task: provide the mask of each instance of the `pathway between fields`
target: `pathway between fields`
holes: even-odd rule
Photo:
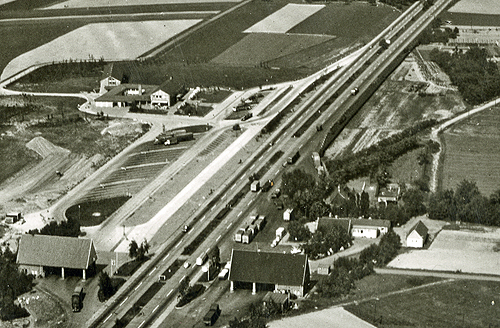
[[[435,154],[433,156],[431,171],[430,188],[431,192],[437,192],[437,181],[438,179],[437,174],[439,167],[439,162],[441,157],[443,145],[439,137],[440,133],[452,125],[462,120],[469,118],[470,116],[497,105],[497,101],[500,105],[500,98],[498,98],[471,110],[461,114],[447,121],[438,127],[433,129],[432,128],[431,137],[432,140],[439,143],[440,147],[439,151]]]

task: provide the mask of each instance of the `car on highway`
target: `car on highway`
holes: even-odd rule
[[[190,226],[188,225],[184,225],[183,228],[182,232],[183,231],[185,233],[186,233],[190,230]]]

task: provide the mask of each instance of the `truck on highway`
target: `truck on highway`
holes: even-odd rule
[[[298,151],[292,156],[288,157],[287,162],[287,164],[293,164],[299,159],[300,155],[299,151]]]
[[[252,192],[258,192],[260,188],[260,181],[258,180],[256,180],[252,182],[250,188]]]
[[[262,193],[263,192],[266,192],[270,190],[274,185],[274,184],[273,180],[269,180],[265,182],[261,188]]]
[[[205,315],[203,318],[204,324],[208,326],[212,326],[217,320],[220,315],[221,310],[220,309],[218,304],[214,303],[215,304],[212,304],[209,310]]]
[[[253,115],[252,113],[248,113],[241,118],[241,121],[245,121],[251,118]]]
[[[73,294],[72,295],[72,311],[74,312],[78,312],[80,311],[82,307],[83,295],[83,288],[81,285],[77,285],[74,290]]]
[[[241,244],[242,240],[242,237],[245,232],[246,229],[245,228],[241,228],[235,233],[234,237],[234,241],[236,242],[240,242]]]
[[[210,247],[204,252],[196,259],[196,265],[201,266],[207,261],[208,257],[212,253],[213,249],[213,248]]]
[[[359,88],[357,87],[353,88],[351,91],[351,95],[354,96],[358,94],[359,90]]]

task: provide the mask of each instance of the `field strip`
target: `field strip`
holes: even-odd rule
[[[158,46],[174,36],[202,21],[201,19],[192,19],[190,20],[160,20],[128,22],[100,23],[89,24],[68,33],[13,59],[5,68],[0,78],[2,80],[33,65],[51,62],[58,62],[68,60],[74,60],[103,59],[107,61],[132,60],[149,50]]]
[[[59,9],[78,8],[82,8],[111,7],[134,6],[142,5],[140,6],[151,5],[180,4],[189,3],[207,3],[230,2],[239,2],[242,0],[136,0],[132,1],[126,0],[70,0],[61,2],[54,5],[43,8],[44,9]]]
[[[447,11],[455,13],[482,14],[495,15],[500,15],[500,1],[496,0],[462,0],[456,4]]]
[[[244,31],[246,33],[285,33],[306,19],[325,7],[325,5],[314,5],[292,4],[287,4],[286,6],[265,18]]]
[[[18,18],[4,19],[0,19],[0,23],[25,22],[52,21],[73,19],[79,19],[86,20],[91,19],[114,18],[120,18],[143,17],[163,17],[167,16],[196,15],[204,15],[208,16],[213,15],[220,13],[220,11],[175,11],[173,12],[158,12],[144,13],[122,14],[110,14],[88,15],[55,16],[47,17]]]

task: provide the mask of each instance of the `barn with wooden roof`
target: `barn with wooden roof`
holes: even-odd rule
[[[58,236],[36,235],[26,234],[21,236],[19,243],[17,258],[17,264],[19,264],[20,269],[36,276],[45,276],[46,269],[51,268],[60,269],[62,278],[65,278],[65,269],[82,270],[82,277],[86,280],[87,270],[94,269],[97,258],[96,252],[93,241],[87,238],[64,237]]]
[[[254,294],[259,290],[273,290],[276,292],[285,292],[294,294],[300,297],[304,296],[308,284],[310,279],[310,273],[307,255],[300,254],[280,253],[257,251],[237,250],[233,249],[231,257],[231,265],[229,277],[232,292],[237,288],[242,288],[251,287]]]

